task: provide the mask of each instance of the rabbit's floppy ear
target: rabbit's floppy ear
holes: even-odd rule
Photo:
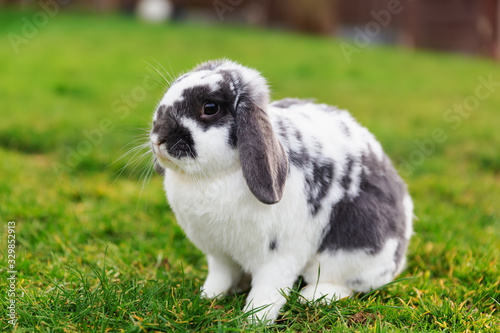
[[[266,204],[274,204],[280,201],[283,195],[284,189],[289,167],[287,154],[274,133],[267,113],[268,89],[264,79],[256,71],[250,70],[253,75],[240,76],[238,94],[235,104],[236,131],[240,160],[242,167],[243,175],[250,190],[258,200]],[[253,80],[244,80],[249,78],[253,76]]]

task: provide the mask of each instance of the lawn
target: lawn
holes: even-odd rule
[[[386,47],[369,47],[352,56],[351,63],[345,59],[337,40],[282,32],[235,27],[186,24],[150,25],[126,17],[60,13],[13,48],[8,33],[21,35],[26,21],[31,21],[34,14],[5,11],[0,13],[0,217],[3,235],[0,242],[1,282],[0,331],[12,330],[8,316],[8,231],[16,231],[16,331],[78,332],[109,331],[255,331],[241,312],[245,299],[245,293],[214,301],[199,299],[198,291],[208,271],[203,255],[185,238],[166,202],[159,175],[150,174],[150,156],[133,148],[146,141],[153,110],[166,89],[166,78],[180,74],[203,60],[226,57],[259,69],[270,82],[273,100],[287,96],[314,99],[347,109],[377,136],[408,184],[415,203],[415,234],[409,247],[408,266],[396,282],[371,293],[336,302],[326,307],[298,303],[297,293],[293,291],[280,319],[269,331],[283,332],[332,330],[364,332],[411,331],[500,332],[500,130],[500,72],[498,64],[487,60]],[[15,222],[15,228],[8,228],[8,221]]]

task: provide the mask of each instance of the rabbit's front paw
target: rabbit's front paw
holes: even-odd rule
[[[257,302],[251,302],[247,304],[244,310],[245,313],[250,313],[248,318],[251,323],[256,324],[272,324],[279,314],[280,306],[276,306],[276,304],[270,300],[264,300]]]

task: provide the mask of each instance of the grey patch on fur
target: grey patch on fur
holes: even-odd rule
[[[350,184],[352,180],[350,176],[351,176],[352,169],[354,162],[352,158],[351,157],[347,157],[345,167],[344,174],[340,182],[343,189],[347,191],[349,188]]]
[[[387,240],[391,238],[404,239],[406,225],[404,212],[403,201],[407,188],[386,156],[380,162],[373,153],[370,151],[362,156],[362,164],[368,168],[368,173],[364,167],[360,177],[360,187],[358,195],[354,197],[345,196],[332,207],[329,224],[325,230],[318,251],[333,251],[341,249],[349,250],[358,249],[366,249],[369,253],[374,254],[381,250]],[[406,249],[405,245],[397,255],[400,261]]]
[[[159,107],[157,111],[157,118],[161,118],[165,116],[166,108],[164,105],[163,105],[159,106]],[[157,120],[155,121],[154,122],[155,125]]]
[[[288,108],[291,106],[308,104],[313,102],[313,100],[307,99],[289,98],[285,98],[280,100],[272,102],[271,105],[272,106],[280,108]]]
[[[290,132],[292,126],[289,120],[285,118],[280,117],[277,121],[277,133],[280,140],[283,144],[287,151],[287,155],[291,163],[296,166],[301,166],[309,160],[309,153],[305,148],[303,144],[301,136],[296,136],[298,143],[297,149],[292,149],[290,143],[292,134]]]
[[[316,141],[315,148],[312,150],[305,146],[302,134],[287,118],[277,118],[277,130],[279,138],[287,149],[287,154],[291,164],[302,170],[305,177],[305,188],[307,195],[307,200],[310,211],[312,215],[316,215],[320,210],[322,202],[328,193],[334,180],[334,164],[332,160],[321,156],[320,152],[322,148],[320,143]],[[294,144],[290,144],[293,138]]]
[[[153,126],[152,133],[156,133],[160,144],[165,143],[167,151],[172,157],[177,158],[187,157],[196,158],[197,154],[193,137],[189,129],[181,124],[173,117],[169,113],[169,106],[163,114],[161,121],[157,121]],[[165,106],[161,106],[160,108],[165,108]]]
[[[272,251],[277,249],[277,239],[275,238],[273,238],[270,243],[269,246],[270,250]]]
[[[161,166],[157,160],[156,156],[154,159],[154,168],[157,173],[161,176],[164,176],[165,172],[164,168]]]
[[[317,214],[321,207],[321,203],[327,194],[330,188],[333,181],[334,169],[334,165],[332,161],[326,159],[321,161],[312,161],[312,174],[306,176],[306,188],[308,196],[307,199],[309,205],[313,216]]]
[[[280,138],[282,141],[285,140],[287,144],[287,146],[289,146],[288,141],[289,143],[288,137],[289,135],[288,131],[287,124],[285,124],[285,119],[281,117],[277,120],[278,133],[277,133]]]
[[[355,289],[363,284],[364,284],[364,282],[363,280],[359,278],[354,278],[356,279],[351,279],[346,281],[347,284],[354,289]]]
[[[340,124],[341,128],[343,132],[347,137],[351,136],[351,131],[347,125],[346,125],[344,121],[341,121]]]
[[[303,140],[302,135],[288,119],[279,117],[277,121],[278,133],[279,138],[284,144],[287,150],[287,154],[292,164],[302,169],[310,165],[311,160],[311,156],[308,150],[305,146]],[[290,143],[293,136],[298,143],[292,147]]]

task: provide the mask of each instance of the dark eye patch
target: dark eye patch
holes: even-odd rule
[[[165,131],[173,130],[173,127],[169,126],[170,121],[168,118],[179,120],[183,118],[187,118],[193,120],[204,132],[213,127],[228,128],[228,146],[236,148],[236,135],[234,113],[234,101],[235,97],[234,86],[230,80],[225,78],[229,75],[222,74],[224,79],[219,82],[217,89],[213,90],[208,84],[202,84],[185,88],[181,94],[181,98],[168,106],[160,106],[158,110],[158,120],[157,122],[160,126],[165,127]],[[191,144],[189,139],[177,131],[176,135],[184,138],[173,149],[178,151],[171,153],[184,156],[197,153]]]
[[[217,90],[211,90],[210,85],[200,85],[184,89],[181,100],[175,102],[172,109],[178,116],[185,117],[195,120],[201,126],[203,130],[207,130],[209,127],[216,126],[220,127],[225,126],[232,120],[232,110],[231,106],[233,103],[234,95],[227,84],[222,81]]]

